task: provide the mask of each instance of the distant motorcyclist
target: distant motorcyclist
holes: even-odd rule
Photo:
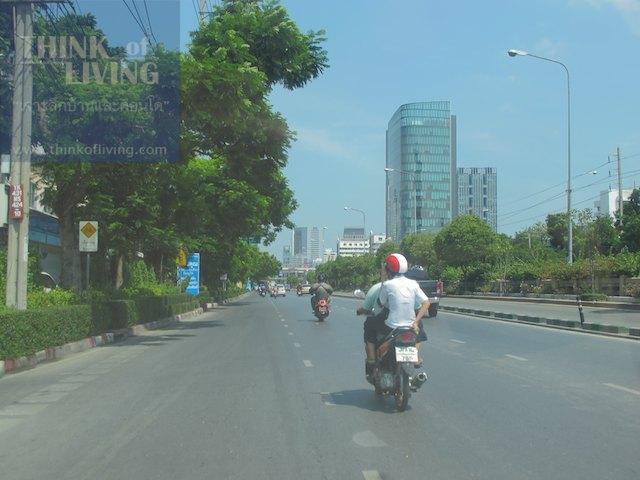
[[[311,304],[312,310],[315,314],[316,305],[319,300],[324,299],[330,302],[330,297],[333,292],[333,288],[329,284],[325,282],[325,278],[323,274],[319,274],[317,278],[317,282],[312,285],[309,291],[312,295],[311,300]]]

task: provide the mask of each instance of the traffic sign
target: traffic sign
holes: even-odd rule
[[[79,221],[79,252],[98,252],[98,221]]]
[[[186,289],[186,293],[196,296],[199,294],[200,264],[200,253],[190,253],[187,258],[186,267],[178,267],[177,272],[177,280],[179,284],[187,278],[189,278],[189,284]]]

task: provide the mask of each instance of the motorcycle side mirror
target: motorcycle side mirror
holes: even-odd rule
[[[366,295],[365,294],[362,290],[358,289],[354,291],[353,295],[357,298],[364,299]]]

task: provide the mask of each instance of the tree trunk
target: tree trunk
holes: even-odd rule
[[[70,289],[77,292],[81,291],[81,278],[80,259],[78,243],[76,235],[76,225],[71,215],[60,215],[59,221],[61,248],[61,268],[60,285],[64,288]]]
[[[118,252],[117,256],[116,265],[115,288],[120,289],[124,283],[124,255]]]

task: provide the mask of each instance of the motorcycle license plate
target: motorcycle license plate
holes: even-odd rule
[[[418,362],[418,351],[416,347],[401,347],[395,346],[396,357],[396,361],[401,362],[414,362],[414,363]]]

